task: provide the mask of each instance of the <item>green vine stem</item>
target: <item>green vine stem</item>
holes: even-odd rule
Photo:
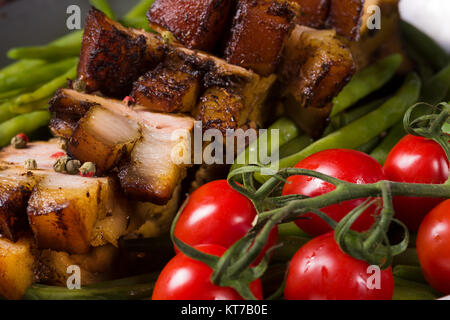
[[[187,256],[205,263],[213,269],[211,280],[215,285],[232,287],[246,299],[255,299],[249,288],[249,284],[263,275],[268,266],[269,251],[259,265],[253,266],[254,260],[259,256],[267,242],[271,230],[279,224],[301,219],[307,213],[314,213],[328,223],[335,231],[335,238],[343,251],[356,258],[386,268],[392,264],[393,258],[407,250],[409,241],[409,232],[401,222],[395,219],[392,201],[393,196],[422,197],[450,199],[450,179],[443,185],[401,183],[383,180],[373,184],[354,184],[311,170],[292,168],[283,169],[273,175],[260,186],[254,178],[255,173],[260,173],[263,168],[256,166],[248,166],[239,168],[229,173],[228,180],[230,186],[251,200],[259,213],[252,229],[242,238],[229,248],[222,257],[212,256],[199,251],[178,239],[174,235],[175,226],[184,206],[180,210],[172,225],[171,236],[173,243]],[[441,131],[441,127],[450,120],[450,105],[443,103],[431,108],[432,112],[428,114],[421,114],[413,120],[413,112],[419,105],[412,106],[405,116],[405,126],[408,132],[434,140],[441,144],[450,160],[449,137]],[[300,195],[282,196],[280,190],[290,176],[301,175],[320,179],[335,186],[333,191],[313,198]],[[334,204],[357,199],[368,199],[352,211],[338,223],[323,213],[321,209]],[[351,230],[352,224],[368,207],[375,205],[377,206],[375,223],[367,232],[358,232]],[[405,231],[401,243],[390,245],[386,232],[392,223],[399,223]]]

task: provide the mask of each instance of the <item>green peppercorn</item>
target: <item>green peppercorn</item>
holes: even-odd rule
[[[94,163],[90,162],[86,162],[80,167],[79,171],[81,176],[86,177],[91,177],[95,175],[96,171],[96,167]]]
[[[27,159],[24,164],[24,168],[27,170],[36,170],[37,168],[37,163],[35,159]]]
[[[165,31],[161,33],[161,35],[163,39],[164,42],[169,45],[174,41],[174,37],[173,34],[169,31]]]
[[[75,80],[73,83],[73,89],[76,91],[81,92],[85,92],[86,90],[86,83],[82,80]]]
[[[66,163],[66,170],[68,174],[76,174],[78,173],[81,166],[81,162],[78,160],[71,160]]]
[[[65,156],[62,156],[61,158],[60,156],[54,164],[53,167],[55,172],[59,172],[60,173],[66,172],[66,165],[69,160],[69,157]]]
[[[18,149],[22,149],[26,147],[27,145],[27,140],[22,137],[19,134],[11,139],[11,144],[14,148]]]

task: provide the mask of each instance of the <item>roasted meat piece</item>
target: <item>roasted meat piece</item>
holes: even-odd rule
[[[161,205],[166,204],[171,198],[178,183],[184,176],[187,164],[174,162],[173,152],[179,148],[188,150],[190,145],[190,137],[194,124],[194,119],[186,116],[162,114],[149,112],[145,107],[137,105],[131,107],[119,101],[81,93],[68,89],[62,89],[58,94],[69,96],[78,104],[85,103],[93,107],[82,117],[68,143],[68,152],[77,159],[96,163],[98,174],[106,173],[115,167],[119,167],[119,178],[123,189],[128,196],[141,201],[148,201]],[[55,104],[51,106],[57,113],[64,112],[65,105],[58,104],[62,99],[54,99]]]
[[[351,40],[358,40],[360,35],[364,5],[365,0],[331,0],[330,5],[329,14],[326,23],[327,26],[334,29],[338,34],[343,36]]]
[[[87,17],[78,70],[78,81],[81,81],[87,92],[99,91],[108,96],[123,98],[131,91],[132,83],[142,74],[156,64],[163,58],[165,49],[164,43],[156,35],[137,30],[125,28],[120,24],[108,18],[101,12],[92,7]]]
[[[133,90],[131,95],[134,99],[136,103],[145,107],[150,111],[169,112],[191,112],[193,108],[196,104],[198,99],[200,88],[200,74],[187,64],[176,65],[170,65],[160,64],[158,67],[148,72],[133,84]]]
[[[323,28],[325,24],[326,20],[328,16],[330,5],[331,0],[292,0],[300,5],[300,12],[298,16],[297,22],[298,24],[314,28]]]
[[[224,56],[227,62],[251,69],[263,76],[267,76],[274,72],[280,60],[281,54],[290,32],[294,26],[296,21],[297,15],[299,9],[297,5],[286,0],[239,0],[237,6],[237,10],[233,20],[231,30],[225,45]]]
[[[313,137],[319,137],[326,124],[327,112],[309,112],[299,109],[315,109],[326,108],[330,110],[329,104],[351,78],[355,71],[355,67],[350,50],[340,41],[335,36],[335,32],[330,30],[316,30],[301,26],[297,26],[292,33],[286,48],[282,67],[280,71],[281,91],[289,107],[288,112],[297,122],[299,126]],[[304,116],[299,117],[300,110]],[[306,116],[306,112],[311,115]]]
[[[21,299],[25,293],[27,288],[34,282],[36,264],[35,253],[36,248],[32,237],[28,235],[23,235],[17,242],[13,242],[7,239],[0,239],[0,294],[3,298],[10,299]]]
[[[150,27],[159,32],[168,31],[172,32],[174,37],[189,48],[198,49],[208,51],[213,49],[218,41],[227,22],[233,0],[156,0],[151,7],[147,14],[150,23]]]

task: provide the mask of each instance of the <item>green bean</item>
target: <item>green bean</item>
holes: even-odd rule
[[[24,296],[24,300],[134,300],[146,298],[151,296],[154,288],[154,282],[139,284],[111,287],[87,288],[87,287],[75,290],[70,290],[63,287],[48,286],[37,284],[35,284],[28,288]]]
[[[77,56],[80,54],[81,46],[81,42],[79,43],[62,46],[53,45],[47,46],[21,47],[11,49],[7,52],[7,56],[12,59],[32,59],[55,60],[59,60],[64,58]]]
[[[152,31],[149,25],[148,19],[144,17],[141,17],[137,18],[130,18],[122,20],[121,21],[122,24],[127,27],[130,27],[138,29],[143,29],[147,31]]]
[[[339,129],[364,116],[373,111],[382,105],[387,99],[379,99],[374,101],[373,101],[361,106],[347,112],[340,113],[335,116],[331,118],[329,126],[325,129],[323,137]]]
[[[0,105],[0,124],[18,115],[10,111],[9,105],[8,103],[4,103]]]
[[[286,158],[280,160],[278,163],[272,164],[271,168],[279,169],[284,168],[293,167],[300,161],[317,152],[329,149],[342,148],[354,149],[372,139],[391,127],[401,119],[408,108],[417,101],[420,93],[421,85],[420,78],[414,73],[408,75],[404,83],[397,93],[376,110],[342,128],[339,130],[315,142],[301,151]],[[258,181],[263,182],[268,178],[256,173]]]
[[[83,36],[83,30],[77,30],[79,31],[74,31],[67,34],[50,43],[49,45],[63,46],[67,45],[71,45],[82,42],[81,41]]]
[[[413,46],[416,50],[424,56],[429,63],[431,63],[436,70],[439,70],[443,68],[449,63],[450,59],[449,55],[432,39],[427,35],[412,25],[405,21],[401,21],[400,25],[402,32],[406,39],[409,44]]]
[[[14,75],[20,72],[27,72],[45,64],[46,64],[46,62],[41,60],[22,60],[24,61],[19,61],[11,64],[7,66],[0,70],[0,83],[6,78],[12,75]]]
[[[422,99],[423,101],[433,105],[437,104],[443,101],[444,97],[445,99],[450,89],[450,63],[445,67],[438,73],[426,82],[425,82],[422,93]]]
[[[427,80],[431,78],[434,74],[434,70],[427,60],[427,59],[422,56],[419,52],[408,43],[403,44],[408,54],[408,56],[412,59],[419,74],[423,80]]]
[[[112,280],[84,286],[84,288],[108,288],[124,286],[129,286],[148,283],[155,282],[157,279],[160,273],[159,272],[157,273],[152,273],[140,275],[132,277],[125,278]]]
[[[394,267],[393,271],[393,275],[399,278],[401,278],[405,280],[413,281],[419,283],[428,284],[423,274],[421,267],[417,266],[403,265],[398,265]]]
[[[28,88],[23,88],[15,89],[10,91],[2,92],[0,94],[0,101],[9,99],[14,98],[20,95],[21,94],[32,91],[36,89],[36,87],[32,87]]]
[[[45,84],[33,92],[24,94],[9,102],[10,111],[15,113],[19,113],[30,112],[29,106],[35,102],[40,101],[47,98],[52,96],[58,89],[66,85],[68,79],[75,79],[77,72],[76,66],[74,65],[65,73],[55,78],[49,82]]]
[[[90,4],[96,8],[101,11],[107,16],[111,19],[115,20],[115,15],[107,0],[89,0]]]
[[[444,295],[437,292],[432,288],[430,286],[396,277],[393,278],[395,283],[393,300],[435,300]]]
[[[231,171],[250,163],[253,159],[254,160],[260,161],[259,154],[264,154],[271,155],[274,150],[279,150],[280,146],[282,146],[293,139],[298,136],[299,130],[295,124],[290,120],[285,118],[281,118],[268,128],[269,129],[254,141],[242,152],[236,158],[235,162],[231,168]],[[272,135],[275,130],[279,130],[279,137],[278,141],[272,141]],[[260,141],[267,141],[267,143],[261,144]],[[264,149],[266,150],[260,150],[260,147]]]
[[[306,237],[310,237],[310,236],[298,227],[294,222],[289,222],[291,223],[286,223],[278,225],[278,228],[279,236],[295,236]]]
[[[355,74],[351,80],[333,101],[333,109],[331,115],[332,117],[348,108],[366,96],[382,87],[385,84],[393,77],[402,62],[402,56],[398,54],[395,54],[385,58]]]
[[[393,265],[403,265],[420,266],[419,260],[418,259],[417,252],[415,248],[409,248],[399,255],[395,256],[393,261]]]
[[[400,121],[390,129],[388,134],[376,148],[371,152],[371,156],[376,159],[379,163],[383,165],[389,153],[392,149],[406,134],[406,132],[404,128],[403,121]]]
[[[37,66],[31,69],[26,72],[21,72],[4,78],[0,78],[0,92],[8,91],[25,87],[30,87],[40,83],[46,82],[51,80],[65,72],[75,64],[78,59],[76,58],[71,58],[65,60],[41,66]]]
[[[37,129],[47,125],[50,120],[51,116],[48,111],[37,111],[21,115],[20,115],[0,124],[0,148],[9,144],[11,139],[16,135],[23,132],[23,133],[30,134]]]
[[[376,148],[381,140],[380,136],[376,136],[367,142],[356,148],[354,149],[356,150],[364,153],[369,154]]]
[[[124,20],[137,18],[144,17],[151,6],[153,4],[154,0],[141,0],[138,4],[133,7],[124,17]]]
[[[288,157],[289,156],[298,152],[302,150],[314,142],[314,140],[309,136],[305,134],[301,134],[303,135],[298,136],[292,140],[281,146],[279,153],[280,158]]]
[[[281,247],[276,249],[272,257],[272,261],[286,262],[292,259],[295,254],[300,248],[312,239],[308,236],[309,237],[291,236],[279,236],[278,243],[283,244]]]

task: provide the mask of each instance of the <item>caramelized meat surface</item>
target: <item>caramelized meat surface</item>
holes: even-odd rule
[[[280,60],[281,54],[290,32],[294,26],[299,8],[297,5],[286,0],[239,0],[237,6],[237,10],[232,23],[230,34],[225,44],[224,57],[230,63],[251,69],[263,76],[267,76],[274,72]]]
[[[227,22],[233,0],[155,0],[147,15],[150,22],[150,27],[160,32],[168,30],[182,43],[189,48],[208,51],[213,50],[220,37]]]
[[[131,91],[132,84],[136,79],[153,65],[160,61],[164,54],[164,45],[155,35],[125,28],[120,24],[109,19],[101,12],[94,8],[92,8],[87,17],[85,30],[83,38],[82,47],[78,69],[78,80],[83,82],[88,92],[100,91],[104,94],[108,96],[123,98]]]
[[[200,88],[200,74],[187,65],[180,65],[168,66],[161,64],[147,73],[134,83],[133,90],[131,95],[134,99],[136,103],[145,107],[150,111],[169,112],[191,112],[193,108],[196,104],[198,99]]]
[[[343,36],[351,40],[358,40],[360,36],[360,32],[361,28],[364,5],[365,0],[331,0],[330,8],[328,17],[326,23],[327,26],[334,29],[338,34]]]
[[[325,24],[326,20],[328,16],[330,5],[331,0],[292,0],[300,4],[300,13],[298,16],[297,22],[298,24],[314,28],[323,28]]]
[[[332,100],[348,82],[355,71],[353,59],[350,51],[343,43],[336,39],[334,31],[325,30],[321,31],[299,26],[298,25],[291,35],[285,53],[283,65],[280,71],[280,78],[283,85],[282,93],[290,106],[290,114],[306,132],[315,137],[320,136],[322,128],[308,117],[299,117],[292,105],[297,104],[298,108],[309,109],[326,108]],[[319,118],[325,119],[328,117],[321,114]],[[316,117],[312,112],[310,117]]]

